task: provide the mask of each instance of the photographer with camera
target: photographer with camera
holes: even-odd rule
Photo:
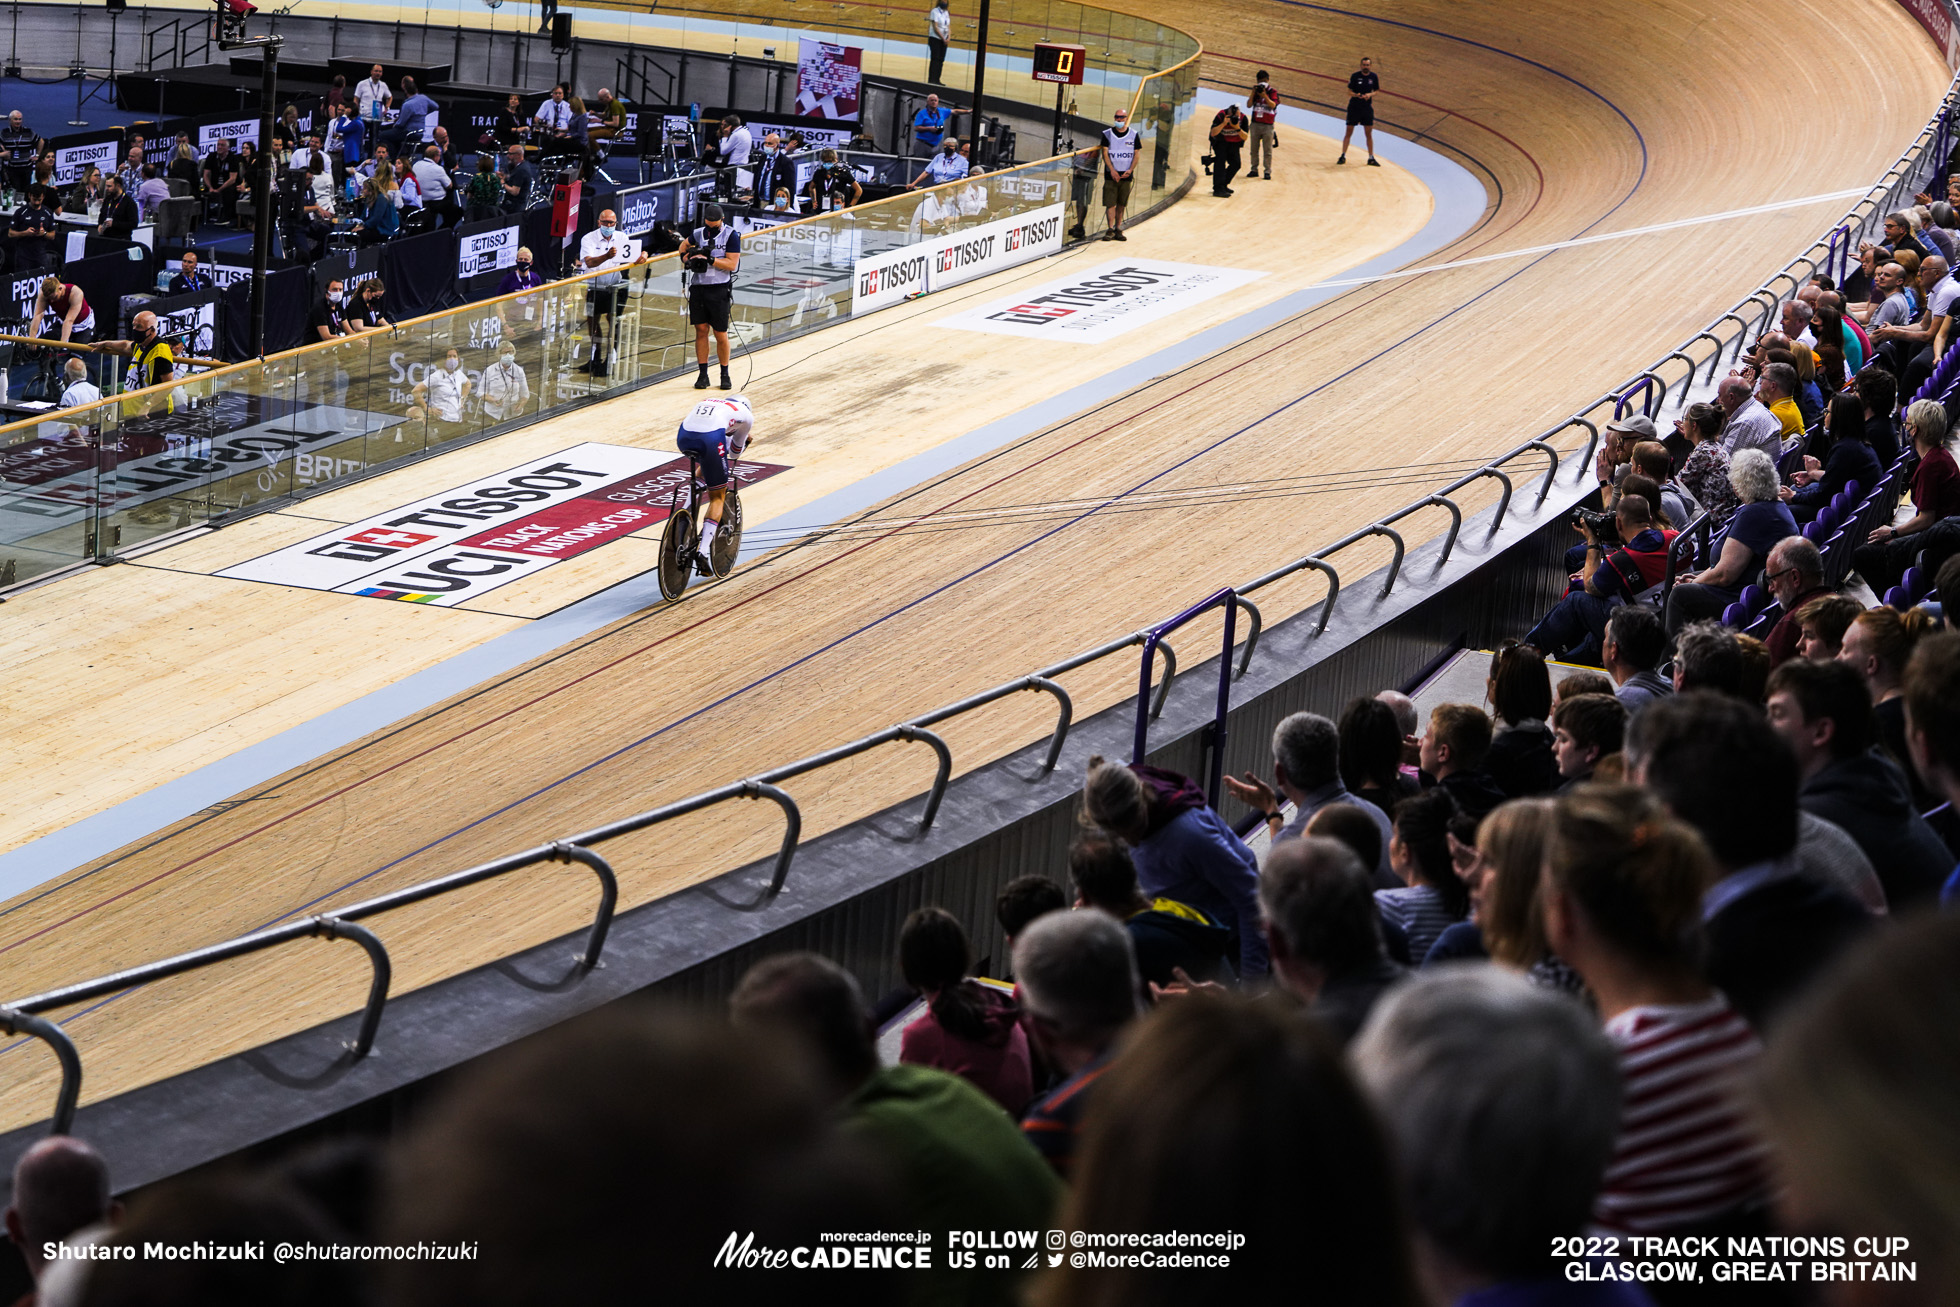
[[[729,329],[733,277],[740,265],[741,235],[725,222],[721,207],[712,203],[701,206],[702,226],[695,228],[681,246],[681,258],[689,280],[690,320],[696,330],[696,348],[699,373],[693,388],[704,389],[710,386],[708,348],[709,333],[713,333],[720,366],[720,389],[731,390]]]
[[[610,332],[622,310],[626,292],[625,275],[619,269],[645,260],[646,256],[633,241],[617,231],[615,211],[608,208],[599,214],[599,226],[581,239],[579,262],[580,271],[602,268],[609,269],[587,283],[587,321],[591,342],[591,357],[584,368],[592,375],[602,377],[608,373]]]
[[[1235,102],[1216,114],[1209,132],[1212,153],[1204,160],[1213,178],[1212,194],[1220,199],[1233,195],[1229,183],[1239,173],[1242,163],[1243,146],[1249,134],[1250,124]]]
[[[1677,532],[1655,526],[1652,505],[1644,496],[1625,495],[1614,514],[1578,508],[1572,520],[1587,542],[1581,571],[1571,577],[1567,593],[1523,639],[1548,656],[1599,667],[1607,622],[1615,606],[1633,600],[1663,580],[1668,549]]]

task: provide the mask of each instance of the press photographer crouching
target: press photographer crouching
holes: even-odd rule
[[[1656,526],[1652,504],[1641,494],[1626,494],[1613,515],[1582,509],[1574,513],[1574,525],[1586,538],[1583,570],[1571,577],[1566,594],[1523,639],[1548,656],[1593,666],[1600,665],[1607,620],[1616,604],[1633,600],[1663,580],[1668,550],[1676,532]]]

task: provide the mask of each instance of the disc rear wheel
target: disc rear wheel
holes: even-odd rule
[[[659,586],[664,599],[671,603],[682,597],[691,579],[695,537],[693,518],[690,512],[680,509],[670,515],[661,535],[657,569]]]
[[[731,481],[726,494],[719,525],[710,552],[710,564],[716,578],[726,577],[732,569],[739,554],[742,534],[742,507],[737,489]]]

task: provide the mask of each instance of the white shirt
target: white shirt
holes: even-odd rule
[[[929,32],[930,36],[943,42],[950,41],[950,9],[936,6],[928,12]]]
[[[738,397],[731,397],[703,401],[695,405],[681,424],[682,431],[697,432],[726,431],[731,454],[740,457],[752,433],[753,412],[746,400]]]
[[[631,263],[636,254],[636,243],[617,230],[608,238],[600,230],[596,228],[580,239],[580,271],[590,271],[595,267],[611,269],[621,268]],[[611,271],[592,279],[592,286],[603,288],[619,285],[623,275],[617,271]],[[605,263],[596,265],[587,264],[585,260],[602,254],[609,255]]]
[[[463,388],[467,381],[467,376],[460,367],[453,371],[439,365],[428,373],[426,394],[429,410],[440,420],[453,423],[463,421]]]
[[[391,91],[384,79],[370,77],[357,85],[355,91],[359,106],[359,116],[363,119],[374,119],[380,117],[380,110],[375,106],[385,103],[391,96]]]
[[[1782,422],[1753,395],[1728,418],[1719,438],[1731,456],[1744,449],[1760,449],[1776,459],[1780,451],[1782,440]]]
[[[69,384],[60,396],[59,403],[60,408],[72,408],[98,401],[103,397],[100,389],[85,379]]]
[[[439,163],[424,157],[411,165],[411,173],[417,179],[419,193],[425,203],[441,205],[454,185]]]
[[[311,147],[303,145],[292,151],[287,164],[287,168],[298,171],[303,171],[307,163],[313,159],[314,155]],[[323,157],[322,164],[326,162]]]
[[[531,395],[528,380],[523,368],[514,361],[507,363],[499,362],[483,370],[481,394],[485,415],[498,420],[519,414]]]
[[[728,165],[740,167],[748,165],[753,145],[753,135],[748,127],[742,126],[736,128],[726,137],[719,142],[718,148]]]
[[[324,171],[314,175],[311,183],[313,202],[319,206],[330,211],[333,209],[333,183],[330,175]]]
[[[988,194],[986,188],[978,184],[969,182],[958,195],[956,202],[957,212],[963,216],[975,216],[985,212],[988,202]]]
[[[548,99],[542,103],[533,120],[551,130],[564,131],[569,129],[571,109],[568,101]]]
[[[1135,166],[1139,135],[1132,127],[1120,133],[1113,128],[1103,130],[1102,137],[1108,156],[1108,169],[1119,176],[1130,171]]]

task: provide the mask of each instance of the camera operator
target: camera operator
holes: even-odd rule
[[[624,273],[617,270],[646,259],[643,250],[635,256],[635,243],[617,231],[615,211],[608,209],[600,212],[598,228],[582,237],[578,264],[581,271],[599,268],[610,269],[587,283],[587,323],[593,352],[584,369],[595,376],[606,377],[609,366],[610,331],[623,307],[626,290]]]
[[[740,264],[741,238],[725,221],[721,207],[711,203],[701,207],[702,224],[682,243],[681,258],[689,277],[690,322],[695,326],[698,375],[694,389],[709,388],[708,342],[712,330],[720,366],[720,389],[733,390],[730,365],[729,327],[733,278]]]
[[[1228,183],[1238,174],[1242,164],[1243,145],[1249,132],[1249,121],[1241,114],[1237,104],[1233,102],[1215,116],[1209,134],[1212,149],[1211,162],[1214,197],[1225,198],[1234,194]]]
[[[835,149],[825,147],[819,155],[819,166],[814,170],[806,190],[811,202],[813,212],[820,213],[856,205],[862,194],[862,187],[849,167],[840,157]]]
[[[754,137],[739,116],[731,113],[721,120],[719,140],[704,153],[701,163],[717,172],[717,193],[724,197],[733,197],[738,183],[737,170],[749,167]]]
[[[1663,580],[1668,548],[1676,533],[1655,527],[1652,506],[1643,495],[1627,495],[1612,516],[1582,509],[1574,513],[1574,525],[1587,539],[1582,571],[1570,578],[1567,593],[1523,639],[1548,656],[1593,666],[1600,665],[1607,620],[1616,604],[1629,601]]]

